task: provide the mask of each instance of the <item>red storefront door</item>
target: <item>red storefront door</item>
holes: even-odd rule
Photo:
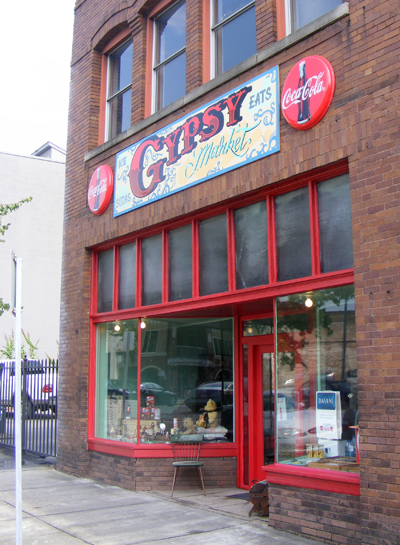
[[[243,374],[242,386],[243,390],[242,403],[242,438],[240,484],[245,488],[249,487],[256,481],[265,479],[265,472],[260,468],[274,461],[274,425],[275,415],[274,392],[274,335],[264,335],[262,336],[243,339],[242,348],[242,364]]]

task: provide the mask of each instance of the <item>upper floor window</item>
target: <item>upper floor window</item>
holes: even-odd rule
[[[342,0],[286,0],[286,19],[287,35],[299,29],[318,18],[324,15],[338,6],[342,3]]]
[[[256,53],[256,29],[255,2],[247,0],[213,0],[212,5],[212,33],[214,57],[214,74],[217,76],[225,72]]]
[[[113,138],[118,134],[128,129],[131,125],[131,108],[132,86],[133,45],[131,39],[124,43],[111,52],[107,57],[108,66],[107,69],[107,95],[106,102],[107,106],[106,127],[106,140]]]
[[[185,95],[186,91],[186,1],[179,1],[174,4],[155,19],[155,33],[153,70],[154,84],[154,110],[156,111],[164,107]]]

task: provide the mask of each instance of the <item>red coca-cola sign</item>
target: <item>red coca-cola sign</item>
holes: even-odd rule
[[[331,64],[324,58],[320,56],[311,56],[302,59],[294,66],[288,75],[283,87],[281,104],[283,113],[288,123],[297,130],[305,130],[313,127],[324,117],[332,101],[335,89],[335,76]]]
[[[111,169],[108,165],[101,165],[96,169],[91,178],[88,190],[88,204],[90,209],[94,214],[99,215],[103,214],[107,208],[110,202],[112,196],[114,184],[113,173]]]

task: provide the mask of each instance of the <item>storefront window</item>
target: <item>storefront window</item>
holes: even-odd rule
[[[358,398],[355,324],[354,286],[346,286],[278,298],[276,302],[277,362],[276,434],[277,444],[276,457],[278,462],[306,466],[357,472],[355,427],[358,421]]]
[[[138,381],[138,320],[98,324],[97,331],[96,418],[96,437],[134,443],[167,443],[170,433],[202,433],[205,441],[219,443],[233,441],[234,422],[233,319],[142,319],[140,362],[140,377]]]
[[[96,437],[107,439],[131,441],[135,438],[132,430],[127,423],[137,412],[137,397],[138,323],[137,319],[97,324],[96,390],[96,402],[95,433]]]

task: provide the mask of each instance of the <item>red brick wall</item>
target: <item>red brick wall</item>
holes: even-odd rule
[[[87,467],[87,476],[101,482],[137,491],[171,491],[174,471],[172,458],[160,459],[137,459],[122,457],[116,457],[94,452],[90,452],[89,463]],[[203,458],[204,465],[202,469],[205,488],[221,488],[236,487],[236,458]],[[185,490],[201,488],[200,482],[195,468],[179,470],[175,490]]]
[[[89,294],[90,253],[85,248],[204,208],[208,206],[344,159],[349,163],[352,205],[359,386],[361,466],[360,533],[353,534],[365,545],[398,545],[400,532],[400,389],[399,340],[400,206],[398,176],[400,169],[399,123],[400,89],[399,20],[398,2],[350,1],[350,16],[330,25],[219,87],[176,112],[99,154],[86,163],[83,155],[97,146],[100,65],[94,42],[110,31],[107,21],[114,20],[121,24],[122,14],[126,12],[127,22],[135,31],[134,105],[133,121],[143,118],[144,71],[140,67],[145,56],[145,28],[135,23],[138,3],[127,9],[125,1],[85,0],[77,4],[74,35],[66,180],[64,253],[61,317],[58,464],[61,469],[74,473],[95,475],[100,468],[111,468],[111,482],[123,481],[134,465],[133,461],[89,453],[86,446],[88,405],[87,386],[89,347]],[[281,152],[114,219],[111,205],[101,217],[94,217],[87,208],[87,188],[91,174],[99,164],[107,163],[114,169],[116,152],[273,66],[279,65],[281,87],[290,69],[302,56],[321,54],[332,63],[336,77],[336,90],[331,107],[323,120],[310,131],[295,131],[280,117]],[[299,517],[295,503],[303,497],[314,498],[300,504],[304,510],[315,508],[317,500],[324,506],[316,520],[302,519],[302,531],[309,534],[328,517],[340,516],[344,526],[349,523],[340,502],[350,501],[352,512],[357,510],[356,498],[274,487],[272,493],[271,524],[295,532],[290,516]],[[259,47],[266,47],[270,39],[261,29],[268,26],[274,31],[274,11],[267,13],[262,2],[257,2]],[[192,48],[192,69],[187,88],[193,89],[199,80],[195,65],[202,56]],[[346,543],[342,534],[327,530],[333,541]],[[288,518],[282,519],[278,505],[286,501]],[[200,43],[200,34],[194,33],[192,44]],[[139,459],[136,466],[141,467],[147,462]],[[192,17],[199,19],[198,9]]]
[[[310,538],[315,539],[323,543],[339,543],[345,545],[361,545],[360,512],[360,501],[359,497],[312,490],[307,490],[291,487],[283,487],[270,484],[268,488],[270,514],[269,525],[277,529],[305,535]]]

